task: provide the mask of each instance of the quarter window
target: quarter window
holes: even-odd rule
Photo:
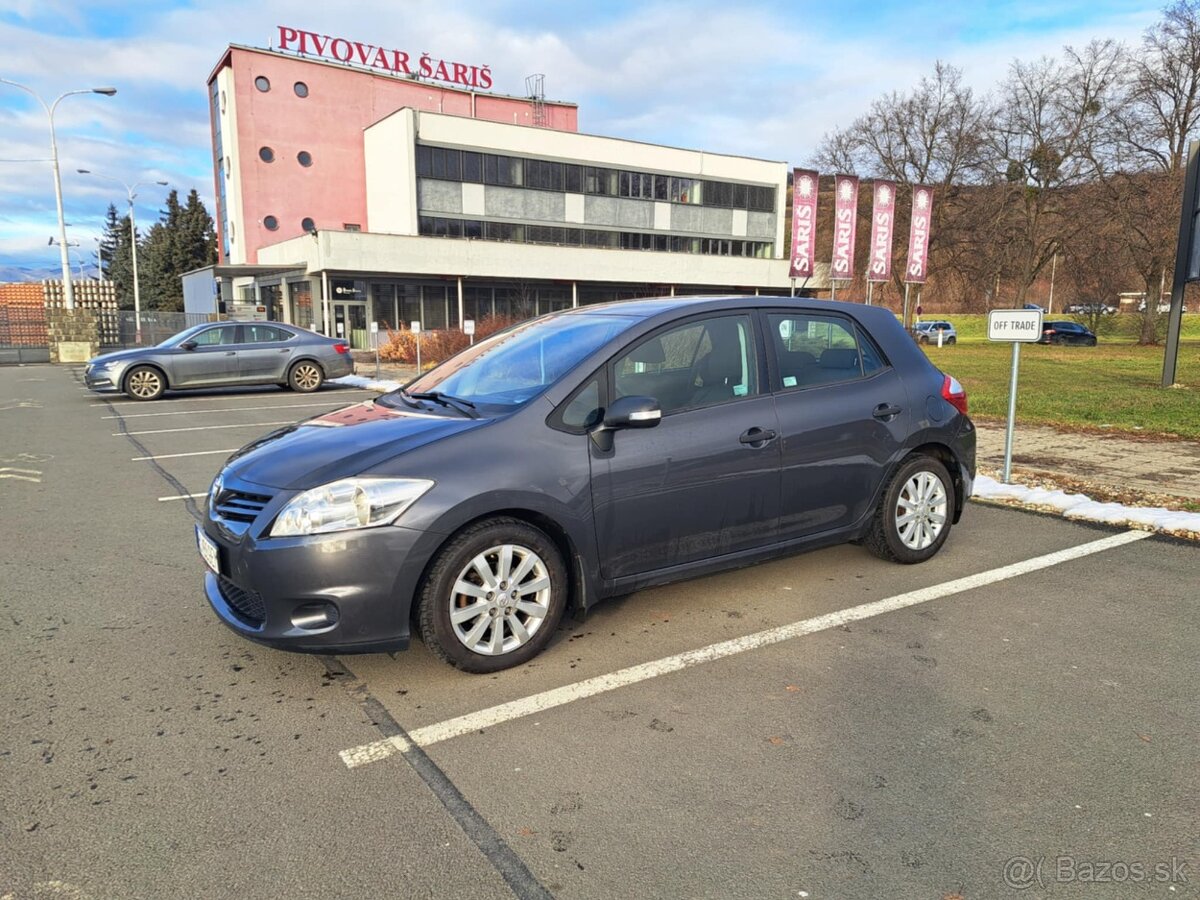
[[[616,398],[628,396],[647,396],[657,399],[664,415],[685,410],[709,406],[757,393],[757,368],[752,327],[748,316],[723,316],[688,323],[646,339],[614,363],[613,381]]]
[[[861,378],[885,367],[883,357],[873,343],[848,320],[840,317],[815,314],[772,314],[768,316],[770,338],[774,345],[778,366],[776,389],[789,389]]]

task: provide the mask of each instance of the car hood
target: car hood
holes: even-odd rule
[[[369,400],[277,430],[242,448],[229,459],[224,470],[228,476],[256,484],[283,489],[304,490],[342,478],[356,475],[387,460],[426,444],[489,424],[487,419],[472,420],[389,409]]]
[[[91,359],[88,364],[93,366],[106,364],[119,361],[143,357],[152,353],[155,348],[134,348],[124,350],[116,351],[100,355]]]

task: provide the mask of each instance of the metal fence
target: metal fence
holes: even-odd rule
[[[104,349],[120,349],[138,346],[151,346],[162,342],[173,335],[190,327],[226,318],[222,316],[177,312],[143,311],[138,322],[133,311],[121,310],[116,313],[116,327],[110,335],[104,335]]]

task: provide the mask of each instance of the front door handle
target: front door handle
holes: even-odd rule
[[[739,442],[750,446],[757,449],[762,447],[777,437],[777,431],[756,427],[752,427],[742,434],[739,438]]]
[[[883,420],[889,420],[903,411],[901,407],[884,403],[877,406],[873,412],[873,417]]]
[[[228,351],[224,354],[227,356],[236,356],[236,351]]]

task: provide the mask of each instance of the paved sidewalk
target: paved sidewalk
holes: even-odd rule
[[[1014,435],[1013,466],[1022,470],[1096,483],[1124,491],[1200,500],[1200,441],[1150,437],[1143,439],[1128,436],[1062,431],[1046,426],[1023,425],[1018,422]],[[977,464],[999,472],[1003,469],[1005,429],[1003,424],[977,422],[978,432]]]

